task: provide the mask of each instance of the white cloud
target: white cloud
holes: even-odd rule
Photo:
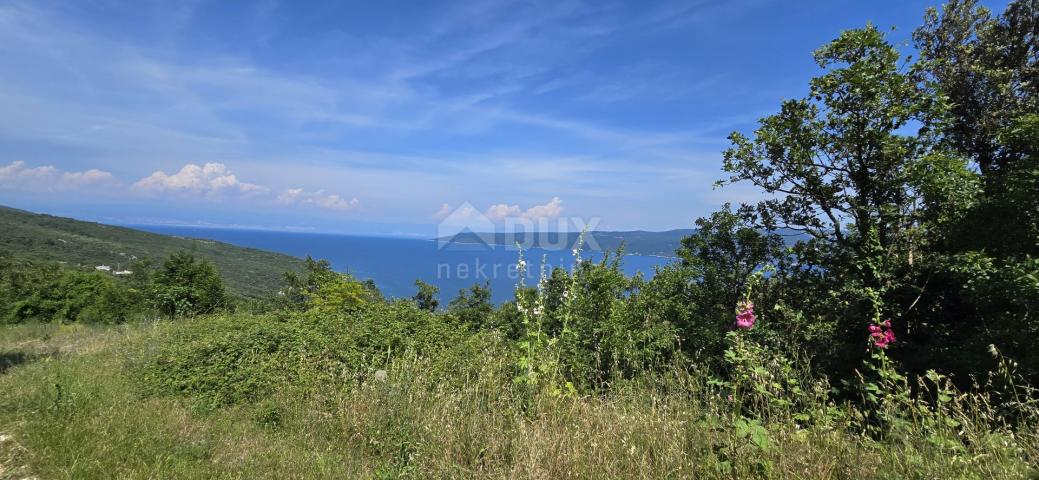
[[[549,202],[543,205],[536,205],[526,210],[522,215],[526,218],[534,220],[559,217],[563,212],[562,201],[559,197],[553,197]]]
[[[71,184],[82,185],[109,184],[119,183],[112,174],[108,172],[96,169],[90,169],[82,172],[67,172],[62,175],[63,181]]]
[[[499,221],[508,218],[525,218],[531,220],[537,220],[553,218],[560,216],[563,210],[562,201],[559,197],[553,197],[550,201],[545,204],[532,206],[524,211],[519,205],[496,204],[489,207],[485,214],[490,220]]]
[[[323,190],[308,192],[301,188],[293,188],[285,191],[277,197],[278,202],[288,205],[307,205],[336,210],[349,210],[358,206],[360,202],[356,197],[348,200],[337,194],[331,194],[327,193]]]
[[[52,166],[27,167],[24,161],[16,161],[0,167],[0,185],[10,188],[22,190],[48,190],[87,187],[96,187],[116,185],[118,181],[109,172],[93,169],[80,172],[64,172]]]
[[[451,206],[447,203],[443,203],[438,211],[433,214],[432,218],[439,220],[446,218],[447,216],[451,214],[452,210]]]
[[[0,167],[0,179],[6,180],[25,179],[35,179],[49,177],[55,175],[56,169],[52,166],[47,166],[31,168],[26,168],[24,161],[16,161],[6,166]]]
[[[205,193],[209,195],[217,195],[225,191],[234,193],[247,194],[253,194],[265,192],[267,188],[254,184],[239,181],[235,175],[222,163],[206,163],[205,165],[187,164],[178,172],[174,174],[168,174],[162,171],[157,171],[135,183],[132,188],[142,191],[161,192],[186,192]]]
[[[522,212],[519,206],[517,205],[496,204],[489,207],[486,213],[487,217],[493,220],[501,220],[507,218],[520,216]]]

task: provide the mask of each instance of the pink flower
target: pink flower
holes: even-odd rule
[[[736,320],[736,327],[745,330],[753,328],[756,320],[753,303],[748,300],[740,303],[737,309]]]
[[[879,326],[871,324],[868,327],[870,334],[869,336],[875,346],[884,349],[891,343],[895,342],[896,338],[892,328],[890,320],[886,320]]]

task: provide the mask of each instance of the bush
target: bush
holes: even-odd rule
[[[146,311],[141,290],[126,279],[114,277],[102,272],[75,270],[56,263],[20,263],[9,259],[0,261],[0,323],[48,322],[53,321],[93,323],[123,323]]]
[[[406,354],[444,358],[442,368],[452,369],[483,342],[480,336],[471,337],[462,326],[449,322],[447,317],[432,314],[404,301],[389,303],[375,303],[347,312],[313,311],[259,316],[234,314],[199,317],[168,326],[144,354],[137,367],[147,391],[154,393],[184,395],[206,408],[251,402],[267,397],[281,388],[306,390],[321,385],[341,385],[358,375],[364,376],[384,367],[393,359]],[[444,352],[458,352],[452,356]]]
[[[214,312],[227,307],[229,299],[224,289],[223,283],[215,266],[207,260],[197,258],[189,252],[178,252],[169,256],[156,274],[154,280],[153,301],[157,309],[170,318],[181,316],[190,316]]]

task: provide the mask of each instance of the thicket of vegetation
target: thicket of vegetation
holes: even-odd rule
[[[5,322],[51,319],[79,322],[131,320],[135,305],[176,320],[84,334],[105,346],[88,357],[27,365],[0,377],[0,387],[15,393],[0,400],[0,428],[15,429],[27,463],[44,474],[100,477],[115,471],[131,476],[608,477],[816,477],[1009,478],[1039,475],[1039,397],[1031,386],[1039,377],[1039,321],[1039,1],[1017,0],[998,16],[967,0],[928,13],[914,36],[919,58],[906,59],[872,26],[846,32],[814,53],[821,69],[804,98],[786,101],[751,134],[733,133],[725,157],[726,183],[749,182],[768,196],[762,203],[725,208],[696,222],[697,231],[681,243],[678,262],[658,270],[652,279],[626,277],[619,267],[622,252],[541,273],[535,285],[518,284],[514,301],[495,307],[486,286],[475,285],[444,305],[435,286],[418,282],[414,299],[384,299],[375,286],[332,271],[328,263],[307,258],[305,272],[287,274],[282,289],[266,301],[234,314],[213,266],[188,254],[173,255],[150,275],[126,281],[56,268],[2,270]],[[35,339],[31,325],[12,329],[2,345],[61,343],[62,330]],[[807,236],[790,247],[776,232],[792,230]],[[41,347],[22,356],[61,354],[63,347]]]

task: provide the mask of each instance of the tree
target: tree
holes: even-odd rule
[[[336,274],[334,277],[324,282],[313,292],[308,295],[307,308],[308,312],[329,313],[345,313],[353,311],[368,303],[371,297],[371,292],[364,283],[355,280],[343,274]]]
[[[951,0],[940,11],[932,8],[927,11],[924,25],[915,31],[913,38],[922,58],[918,68],[928,79],[926,87],[945,98],[949,106],[949,115],[941,118],[933,125],[941,130],[945,141],[959,153],[973,160],[986,176],[1003,170],[1026,155],[1013,145],[1002,141],[1003,133],[1012,128],[1023,115],[1039,112],[1039,0],[1016,0],[1011,2],[1002,15],[995,17],[975,0]]]
[[[290,309],[300,310],[305,309],[311,297],[321,286],[337,279],[338,274],[332,270],[331,263],[327,260],[316,260],[308,255],[304,261],[303,273],[289,272],[284,273],[284,289],[279,293],[283,303]]]
[[[463,324],[475,330],[482,329],[489,320],[494,309],[491,299],[490,281],[483,285],[475,284],[468,289],[460,289],[458,295],[449,304],[449,311]]]
[[[281,307],[291,310],[325,313],[340,313],[351,312],[365,305],[382,300],[382,295],[372,280],[360,281],[349,275],[335,272],[328,260],[316,260],[309,256],[305,258],[303,272],[285,272],[284,277],[285,286],[279,293]]]
[[[439,304],[437,297],[440,291],[439,287],[434,285],[429,284],[421,280],[415,280],[414,284],[419,289],[413,298],[418,308],[431,312],[435,312]]]
[[[770,232],[764,233],[755,228],[755,215],[751,208],[746,206],[734,213],[728,203],[721,210],[712,214],[709,218],[701,218],[696,221],[697,229],[695,233],[683,239],[677,253],[682,260],[682,264],[700,286],[704,301],[699,305],[706,317],[716,317],[719,313],[726,317],[735,310],[738,301],[746,292],[748,279],[757,271],[776,260],[783,254],[784,243],[780,235]]]
[[[778,226],[804,232],[816,241],[805,243],[817,252],[806,252],[825,262],[822,267],[836,280],[850,283],[860,296],[860,323],[892,313],[884,308],[883,295],[896,280],[892,276],[911,250],[915,195],[908,172],[932,147],[925,130],[912,135],[907,132],[915,123],[928,121],[938,107],[913,71],[902,71],[899,53],[873,25],[862,29],[848,31],[814,53],[817,64],[828,72],[811,80],[809,94],[805,99],[784,101],[780,113],[763,118],[752,139],[737,132],[729,136],[733,146],[724,153],[724,169],[732,174],[728,182],[748,181],[772,197],[756,205],[761,227],[774,231]]]
[[[228,305],[228,299],[220,276],[214,265],[205,259],[198,259],[191,253],[182,251],[172,254],[164,261],[162,267],[155,273],[153,296],[157,309],[170,318],[211,313],[224,308]]]
[[[938,359],[968,372],[985,369],[987,345],[993,345],[1017,360],[1026,374],[1039,375],[1039,357],[1034,340],[1039,331],[1034,312],[1039,308],[1039,208],[1039,68],[1039,0],[1015,0],[997,17],[973,0],[952,0],[940,10],[929,9],[923,26],[914,33],[914,41],[922,56],[918,66],[926,81],[923,86],[947,102],[949,112],[931,123],[942,144],[977,167],[972,186],[932,189],[930,215],[945,217],[929,267],[930,293],[917,309],[929,315],[930,341],[956,353]],[[956,175],[967,180],[971,173]]]
[[[939,240],[926,235],[934,226],[926,222],[940,216],[920,205],[922,200],[938,202],[957,198],[949,193],[952,180],[971,182],[963,159],[943,150],[934,129],[946,106],[927,85],[924,72],[910,65],[874,26],[847,31],[814,53],[815,61],[826,72],[811,80],[806,98],[784,101],[778,113],[764,118],[751,138],[737,132],[730,135],[732,146],[724,154],[724,169],[732,175],[723,183],[748,182],[760,188],[767,197],[755,206],[756,227],[772,231],[781,228],[802,232],[807,238],[794,245],[789,256],[781,259],[779,276],[771,282],[771,315],[799,331],[790,337],[808,341],[822,367],[837,375],[847,374],[865,353],[861,346],[866,325],[892,318],[903,339],[907,323],[902,317],[922,308],[921,300],[930,281],[920,260],[923,251]],[[921,197],[925,189],[932,195],[928,200]]]

